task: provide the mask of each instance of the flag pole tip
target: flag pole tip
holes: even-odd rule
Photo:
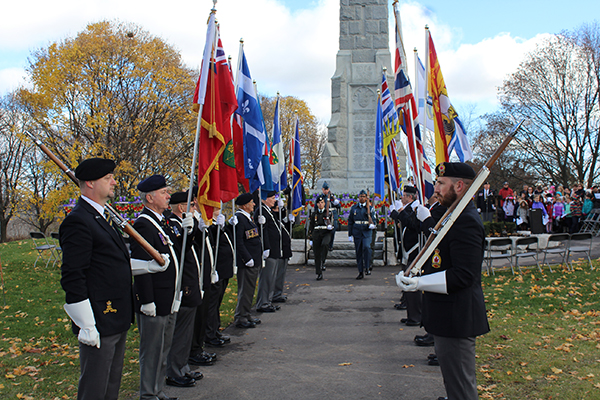
[[[429,30],[429,27],[426,23],[425,28],[427,30]]]
[[[413,51],[416,53],[417,53],[417,49],[415,46]]]
[[[244,43],[244,39],[243,38],[239,38],[241,39],[239,40],[242,45]]]
[[[385,72],[387,71],[387,67],[384,66],[383,69],[384,73]]]

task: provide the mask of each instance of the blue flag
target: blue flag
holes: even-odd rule
[[[265,183],[264,169],[262,163],[266,138],[264,123],[261,110],[242,46],[240,46],[240,60],[237,75],[237,94],[238,108],[235,112],[243,118],[243,139],[245,176],[249,181],[250,192],[254,192],[257,188]]]
[[[384,165],[383,150],[383,131],[382,127],[383,123],[383,119],[381,103],[381,97],[378,97],[377,104],[375,135],[375,145],[374,168],[374,194],[383,200],[385,193]]]
[[[298,215],[304,205],[303,200],[303,180],[301,170],[300,146],[299,135],[299,120],[296,116],[296,122],[295,137],[292,143],[293,148],[292,150],[293,158],[292,189],[292,209],[291,211],[294,216]]]
[[[283,144],[281,140],[281,130],[279,116],[279,96],[277,99],[274,115],[273,128],[273,137],[272,146],[269,159],[274,186],[274,190],[279,191],[284,190],[287,185],[287,176],[286,176],[284,159]]]

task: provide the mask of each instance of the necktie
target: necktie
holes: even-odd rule
[[[118,226],[113,220],[110,215],[107,208],[105,208],[103,214],[103,215],[105,219],[108,223],[117,233],[121,234],[120,228]]]

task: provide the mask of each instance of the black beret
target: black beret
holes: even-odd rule
[[[283,192],[283,195],[289,195],[291,192],[291,188],[292,187],[288,186],[283,190],[282,194]]]
[[[253,200],[253,195],[250,193],[243,193],[236,198],[235,203],[236,205],[241,206],[242,206],[248,203]]]
[[[364,195],[362,194],[367,195],[367,193],[364,189],[360,191],[359,194],[360,195]]]
[[[326,201],[326,197],[321,195],[320,195],[316,198],[315,203],[317,203],[322,200],[322,201]]]
[[[325,181],[324,180],[322,187],[324,189],[329,189],[329,184]]]
[[[186,192],[176,192],[172,194],[170,200],[169,204],[176,204],[187,203],[188,194],[187,190]]]
[[[141,181],[137,186],[137,188],[140,192],[147,193],[163,188],[167,186],[164,176],[160,175],[153,175]]]
[[[261,191],[261,196],[263,200],[264,200],[270,197],[274,197],[277,193],[276,191],[272,190],[270,191]]]
[[[476,175],[474,169],[466,163],[458,162],[444,162],[439,164],[436,168],[436,174],[440,177],[450,177],[466,179],[474,179]]]
[[[116,166],[115,162],[112,160],[100,158],[91,158],[81,162],[75,170],[75,176],[81,181],[93,181],[102,178],[108,174],[113,172]]]
[[[404,192],[406,193],[415,194],[417,193],[417,189],[413,186],[409,185],[405,185],[404,188]]]

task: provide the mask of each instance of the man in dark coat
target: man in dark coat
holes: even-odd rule
[[[78,335],[79,345],[80,372],[78,399],[118,399],[127,334],[133,319],[133,303],[132,278],[129,253],[121,235],[104,217],[104,206],[109,199],[114,197],[115,181],[112,174],[116,164],[111,160],[94,158],[83,161],[74,172],[80,182],[81,196],[77,204],[60,226],[59,238],[63,256],[61,284],[66,294],[65,310],[73,322],[73,332]]]
[[[481,284],[481,269],[485,236],[483,226],[476,209],[470,202],[435,250],[425,267],[424,274],[420,277],[405,277],[403,273],[399,274],[396,279],[399,287],[404,291],[424,290],[423,323],[426,330],[434,336],[436,352],[442,372],[448,399],[457,399],[466,400],[477,399],[475,344],[477,336],[487,333],[489,329]],[[439,164],[436,170],[438,177],[435,190],[441,204],[448,207],[461,195],[467,191],[475,176],[474,170],[465,163],[452,163],[447,162]]]
[[[291,228],[292,224],[288,224],[290,215],[288,216],[286,208],[282,199],[279,199],[272,210],[277,221],[284,221],[279,225],[281,226],[282,242],[282,257],[279,262],[276,273],[272,301],[274,303],[283,303],[287,301],[287,296],[283,293],[285,281],[286,272],[289,260],[292,256],[291,241]]]
[[[484,222],[488,222],[493,220],[493,216],[496,209],[495,202],[495,194],[490,188],[490,183],[485,181],[484,188],[479,191],[476,197],[477,210],[481,215]]]
[[[367,211],[367,194],[365,190],[361,190],[359,194],[359,199],[358,203],[353,205],[351,208],[348,220],[348,230],[349,240],[354,242],[356,254],[357,266],[359,273],[356,279],[363,279],[365,272],[368,276],[370,274],[371,244],[371,239],[372,231],[376,229],[374,222],[376,217],[372,206]]]

